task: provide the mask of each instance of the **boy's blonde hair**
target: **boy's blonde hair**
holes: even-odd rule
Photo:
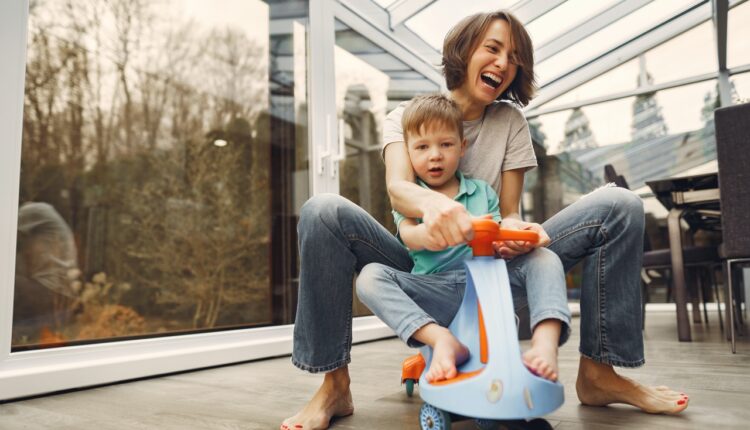
[[[461,110],[455,102],[444,95],[440,94],[431,94],[414,97],[405,109],[402,116],[402,129],[404,138],[404,142],[408,144],[407,140],[409,133],[420,134],[423,127],[427,129],[438,126],[450,128],[456,131],[460,139],[463,140],[463,119]]]

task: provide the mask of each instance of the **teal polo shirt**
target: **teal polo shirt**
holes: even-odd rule
[[[456,175],[460,180],[459,190],[454,199],[465,207],[471,215],[477,216],[492,214],[495,221],[499,222],[501,218],[499,211],[499,198],[490,185],[479,179],[466,178],[461,172],[457,171]],[[437,251],[422,250],[409,252],[414,264],[412,274],[427,274],[461,269],[465,260],[471,257],[472,253],[469,245],[464,244]],[[393,215],[397,229],[406,217],[394,210]],[[421,186],[429,189],[429,186],[417,178],[417,183]],[[417,219],[417,223],[422,223],[422,219]]]

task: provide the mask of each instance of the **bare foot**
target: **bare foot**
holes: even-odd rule
[[[533,373],[541,377],[554,382],[558,380],[557,347],[553,344],[540,343],[534,344],[532,342],[532,347],[523,354],[523,361],[525,366]]]
[[[302,410],[295,415],[284,420],[280,427],[281,430],[317,430],[329,428],[330,420],[334,417],[341,417],[351,415],[354,409],[351,393],[349,387],[350,381],[347,367],[345,366],[325,375],[324,382],[314,396]]]
[[[616,374],[611,366],[596,362],[585,357],[581,357],[576,387],[578,397],[582,404],[592,406],[604,406],[615,403],[620,403],[632,405],[648,413],[655,413],[674,414],[679,413],[686,409],[689,403],[689,399],[687,395],[672,390],[664,386],[648,387],[640,384],[628,378]]]
[[[428,382],[434,382],[454,378],[457,374],[456,366],[461,364],[467,360],[469,356],[469,351],[467,347],[459,342],[448,329],[438,326],[440,330],[436,331],[434,337],[427,344],[433,347],[432,357],[429,370],[425,376]]]

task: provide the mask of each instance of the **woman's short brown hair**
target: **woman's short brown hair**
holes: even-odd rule
[[[536,85],[533,69],[534,63],[532,42],[522,23],[508,11],[501,10],[496,12],[478,13],[464,18],[449,31],[444,40],[442,63],[443,71],[448,89],[452,90],[460,87],[465,81],[469,59],[478,47],[482,37],[495,19],[505,20],[509,24],[512,41],[510,61],[516,64],[518,68],[516,76],[511,84],[505,92],[499,96],[498,100],[509,100],[525,107],[533,97],[536,90]]]

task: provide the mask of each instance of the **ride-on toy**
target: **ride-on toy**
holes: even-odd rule
[[[501,229],[493,219],[474,220],[474,239],[468,244],[472,247],[474,257],[465,262],[467,273],[466,288],[461,306],[448,328],[470,351],[469,360],[457,367],[458,375],[452,379],[430,383],[424,378],[431,359],[431,347],[423,347],[420,354],[408,358],[403,362],[402,381],[406,386],[407,395],[412,396],[414,384],[418,379],[420,395],[424,401],[420,414],[421,428],[425,430],[450,430],[451,415],[475,418],[481,428],[492,428],[495,424],[493,420],[506,420],[529,419],[545,415],[560,407],[565,399],[562,384],[536,376],[524,366],[518,340],[513,304],[505,261],[494,257],[493,242],[502,240],[539,241],[536,232]]]

